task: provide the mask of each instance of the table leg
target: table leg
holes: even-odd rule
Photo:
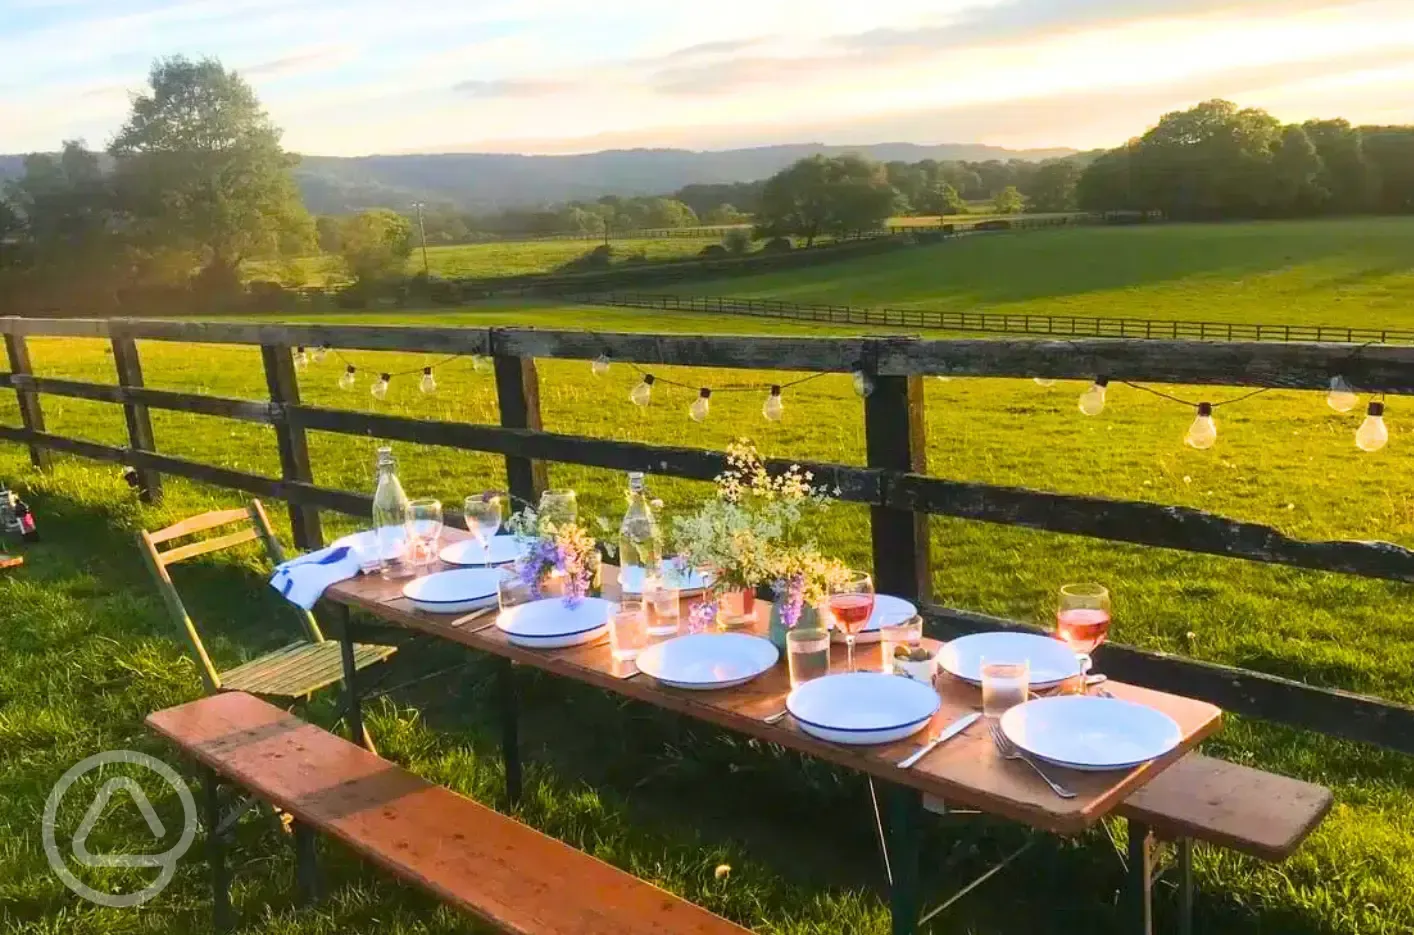
[[[296,855],[296,875],[302,905],[309,906],[316,904],[320,898],[317,863],[316,836],[314,830],[302,822],[296,821],[293,828],[294,843]]]
[[[371,750],[372,745],[364,727],[356,680],[357,673],[355,662],[350,608],[344,605],[337,605],[340,619],[340,640],[345,698],[345,707],[350,739],[354,742]]]
[[[219,780],[213,770],[203,770],[202,781],[204,803],[204,817],[207,830],[206,848],[212,883],[214,927],[217,932],[225,932],[231,930],[233,921],[229,892],[229,878],[225,858],[224,831],[222,827]]]
[[[519,746],[519,719],[516,675],[511,660],[502,658],[497,660],[497,676],[501,722],[502,749],[505,772],[506,792],[509,803],[513,808],[519,804],[522,793],[522,769]]]
[[[1191,838],[1183,837],[1177,842],[1180,895],[1180,920],[1179,927],[1180,935],[1193,935],[1193,877],[1192,858],[1193,842]]]
[[[1129,905],[1130,931],[1137,935],[1152,935],[1152,899],[1154,840],[1148,826],[1134,821],[1128,821],[1129,883]]]
[[[921,909],[920,892],[920,853],[923,809],[921,792],[892,784],[888,789],[890,819],[888,833],[889,843],[888,850],[891,873],[891,891],[892,935],[913,935],[917,928]]]

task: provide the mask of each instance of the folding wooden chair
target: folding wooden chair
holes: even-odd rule
[[[194,516],[155,532],[140,531],[139,543],[170,614],[183,632],[196,659],[208,692],[241,691],[284,703],[284,708],[308,700],[317,692],[343,679],[341,645],[324,637],[312,613],[291,606],[300,617],[306,637],[224,672],[217,671],[168,573],[168,567],[182,561],[260,539],[273,565],[284,561],[284,554],[259,500],[252,500],[247,508],[213,511]],[[354,656],[356,672],[387,659],[396,652],[396,647],[355,643]],[[245,529],[194,541],[159,552],[158,545],[236,523],[247,524]],[[372,750],[371,741],[364,732],[363,744]]]

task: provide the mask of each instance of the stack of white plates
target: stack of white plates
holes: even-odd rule
[[[493,536],[486,544],[475,538],[463,539],[443,547],[438,555],[442,561],[452,565],[475,566],[502,565],[516,561],[524,554],[526,546],[518,537],[510,535]]]
[[[863,644],[877,642],[881,639],[880,628],[908,621],[918,613],[915,605],[905,599],[885,594],[877,594],[870,618],[864,629],[856,635],[856,644]],[[842,632],[835,630],[832,636],[833,641],[843,643],[845,638]]]
[[[857,672],[830,675],[804,683],[787,696],[786,707],[801,729],[813,736],[838,743],[856,745],[887,743],[905,738],[925,728],[940,706],[940,697],[934,689],[913,680],[875,672]]]
[[[745,683],[771,668],[779,658],[778,650],[771,642],[756,636],[738,633],[701,633],[681,636],[650,646],[637,654],[636,665],[640,671],[668,686],[687,689],[704,690],[727,688]]]
[[[498,585],[503,573],[500,569],[484,568],[466,568],[441,572],[415,579],[403,587],[403,594],[417,609],[432,613],[461,613],[495,604],[498,599]]]
[[[1080,663],[1075,653],[1059,640],[1034,634],[1006,632],[987,632],[961,637],[948,643],[939,654],[939,664],[943,670],[971,684],[980,685],[982,661],[1001,663],[1028,663],[1031,690],[1043,690],[1055,687],[1080,673]]]
[[[1069,695],[1034,700],[1010,709],[1003,715],[1000,724],[1007,737],[1023,751],[1040,760],[1062,767],[1085,771],[1100,771],[1130,769],[1171,752],[1182,740],[1181,728],[1172,718],[1160,711],[1129,701],[1104,697]]]
[[[496,627],[506,633],[510,642],[521,646],[545,649],[575,646],[595,641],[607,633],[608,621],[614,606],[611,602],[599,598],[587,597],[569,607],[561,597],[553,597],[516,606],[502,612],[496,622]]]
[[[678,559],[667,558],[660,561],[661,574],[667,584],[678,589],[682,596],[690,596],[701,592],[713,582],[714,576],[709,572],[705,572],[685,566]],[[620,568],[619,581],[621,592],[626,595],[637,595],[642,593],[644,574],[644,570],[639,566]]]

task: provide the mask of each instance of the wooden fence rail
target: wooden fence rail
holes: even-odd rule
[[[876,390],[864,403],[867,465],[806,464],[841,499],[870,506],[874,565],[881,589],[919,601],[935,626],[957,631],[1019,625],[931,604],[927,516],[938,515],[1401,582],[1414,582],[1414,551],[1386,542],[1295,540],[1270,527],[1174,506],[953,481],[926,475],[923,400],[919,378],[928,374],[1089,379],[1098,375],[1141,381],[1325,390],[1336,373],[1366,391],[1414,395],[1414,347],[1244,342],[928,340],[892,337],[814,338],[597,333],[506,328],[479,329],[149,320],[48,320],[0,318],[12,369],[0,379],[18,395],[21,426],[0,426],[0,439],[28,446],[36,466],[46,466],[51,450],[136,468],[145,497],[160,497],[162,475],[178,476],[288,502],[296,545],[307,549],[321,545],[320,509],[367,517],[368,495],[317,486],[304,435],[310,430],[385,438],[503,455],[511,492],[532,501],[546,485],[545,462],[553,461],[706,480],[726,467],[721,451],[597,439],[542,430],[535,358],[593,359],[601,355],[646,366],[670,365],[845,372],[861,367],[875,378]],[[343,349],[493,355],[501,424],[465,424],[303,405],[291,349],[323,344]],[[1117,646],[1106,648],[1106,665],[1116,676],[1210,700],[1233,711],[1414,754],[1414,708],[1253,672]],[[270,399],[255,401],[144,388],[137,342],[149,340],[260,347]],[[147,414],[150,409],[182,411],[272,425],[279,446],[280,478],[229,469],[158,453]],[[28,335],[107,339],[114,347],[116,385],[34,376],[25,342]],[[87,399],[122,406],[130,440],[123,448],[46,432],[40,399],[46,395]]]

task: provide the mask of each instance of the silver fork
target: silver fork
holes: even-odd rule
[[[1008,760],[1020,760],[1028,765],[1044,780],[1054,793],[1063,798],[1069,799],[1076,797],[1076,793],[1062,786],[1049,777],[1038,765],[1025,755],[1004,735],[995,721],[989,723],[989,729],[995,746],[1002,757]]]

